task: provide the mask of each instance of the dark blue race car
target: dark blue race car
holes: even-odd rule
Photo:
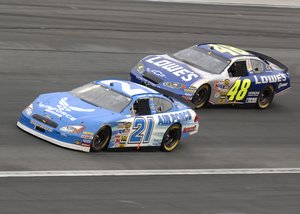
[[[109,148],[138,147],[159,147],[164,151],[168,152],[174,150],[179,143],[181,137],[185,137],[198,132],[198,116],[191,108],[177,101],[167,97],[161,94],[156,91],[141,85],[127,81],[115,80],[103,80],[93,82],[68,92],[63,92],[44,94],[41,95],[23,111],[19,120],[17,126],[27,132],[52,143],[64,147],[87,152],[92,151],[96,152]]]
[[[231,46],[220,44],[211,43],[209,44],[199,44],[170,55],[157,55],[147,56],[138,63],[131,72],[131,81],[149,86],[172,96],[182,98],[189,102],[197,108],[200,108],[209,103],[214,104],[248,104],[254,105],[260,109],[265,109],[271,105],[274,95],[283,92],[290,88],[290,79],[287,67],[271,57],[252,51],[246,51]]]

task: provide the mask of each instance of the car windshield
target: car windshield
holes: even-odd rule
[[[211,52],[201,48],[194,46],[189,48],[180,51],[174,54],[174,57],[180,61],[191,65],[207,72],[215,74],[219,74],[229,65],[230,61],[227,59],[220,56],[216,55]]]
[[[71,91],[71,95],[72,94],[77,97],[86,102],[98,107],[100,107],[116,112],[120,112],[127,106],[128,106],[131,101],[131,98],[124,95],[108,88],[104,87],[104,86],[92,83],[90,83],[75,89]]]

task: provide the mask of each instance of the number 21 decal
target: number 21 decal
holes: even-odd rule
[[[129,143],[148,143],[150,139],[153,129],[154,124],[154,120],[153,117],[149,117],[145,118],[141,117],[137,117],[134,121],[133,126],[134,131],[131,135],[129,139]]]
[[[233,100],[239,101],[243,100],[247,93],[249,88],[251,85],[251,81],[250,79],[246,79],[242,80],[238,79],[230,89],[227,94],[227,99],[230,101],[235,101]]]

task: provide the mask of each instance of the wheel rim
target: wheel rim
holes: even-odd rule
[[[109,138],[109,136],[108,131],[104,130],[106,131],[101,131],[97,133],[94,137],[93,142],[93,146],[96,148],[100,148],[98,149],[104,148],[105,144],[106,145]]]
[[[199,107],[203,106],[206,102],[208,98],[208,91],[209,91],[207,86],[206,86],[202,88],[196,92],[193,98],[193,103],[198,107]]]
[[[178,144],[179,140],[179,131],[175,129],[174,129],[172,130],[171,130],[166,134],[165,141],[164,145],[167,150],[171,150]]]
[[[272,88],[269,87],[264,90],[259,98],[259,103],[261,108],[266,108],[270,103],[272,99],[272,96],[273,92]]]

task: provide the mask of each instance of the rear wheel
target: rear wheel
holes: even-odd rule
[[[111,135],[111,131],[110,127],[106,126],[102,127],[100,129],[94,137],[91,144],[91,152],[98,152],[102,150],[106,150],[110,141]]]
[[[205,106],[208,102],[210,96],[211,90],[209,85],[207,84],[200,86],[194,95],[192,99],[192,102],[195,106],[196,109],[201,108]]]
[[[161,146],[161,150],[165,152],[170,152],[174,150],[178,145],[180,141],[181,135],[181,126],[178,124],[173,124],[172,126],[168,128],[168,129],[165,133],[163,138]]]
[[[260,93],[257,100],[257,104],[256,105],[258,109],[264,109],[268,108],[271,104],[274,97],[275,91],[273,86],[271,85],[269,85],[265,87]]]

